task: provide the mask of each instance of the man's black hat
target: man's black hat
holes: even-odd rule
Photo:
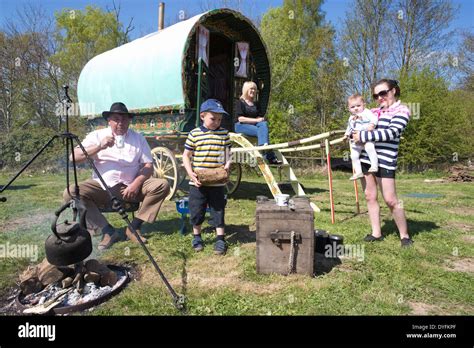
[[[103,117],[107,120],[110,115],[113,114],[118,114],[127,115],[131,118],[135,117],[134,116],[134,114],[128,112],[128,110],[124,103],[120,102],[116,102],[112,104],[110,108],[110,111],[104,111],[102,114]]]

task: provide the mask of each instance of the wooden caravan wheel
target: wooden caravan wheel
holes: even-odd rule
[[[173,152],[169,149],[165,147],[154,147],[152,151],[154,171],[153,176],[157,178],[163,178],[167,180],[170,186],[170,192],[166,199],[171,200],[175,194],[177,190],[179,178],[178,175],[178,166],[177,161]]]
[[[226,194],[228,195],[232,195],[238,188],[239,187],[242,175],[242,169],[240,163],[232,163],[231,165],[229,179],[225,186],[227,191]]]

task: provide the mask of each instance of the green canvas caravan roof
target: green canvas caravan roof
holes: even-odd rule
[[[196,35],[197,28],[202,25],[212,33],[218,33],[234,44],[240,41],[249,42],[254,74],[251,78],[260,85],[259,98],[262,110],[266,111],[270,93],[270,66],[267,51],[258,31],[250,21],[238,12],[227,9],[218,9],[203,13],[98,55],[87,63],[80,74],[77,91],[82,116],[94,117],[109,109],[111,104],[118,101],[124,102],[130,110],[137,113],[170,112],[175,110],[196,108],[196,77],[197,72]],[[211,38],[210,45],[214,44]]]

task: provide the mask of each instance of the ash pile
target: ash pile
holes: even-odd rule
[[[128,270],[117,266],[108,266],[95,259],[91,259],[68,266],[54,266],[45,259],[37,266],[30,266],[20,276],[19,291],[15,301],[17,312],[24,314],[64,314],[89,308],[103,302],[121,289],[128,280]]]

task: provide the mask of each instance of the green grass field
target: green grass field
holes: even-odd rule
[[[404,315],[417,314],[440,315],[474,315],[474,185],[469,183],[424,183],[425,175],[398,175],[398,194],[406,210],[410,232],[415,243],[411,249],[401,249],[395,226],[386,207],[382,204],[382,230],[386,237],[385,241],[375,244],[364,243],[362,239],[370,230],[364,199],[361,198],[362,215],[356,215],[353,186],[346,173],[334,173],[334,189],[336,224],[331,224],[327,178],[321,175],[300,178],[311,198],[322,210],[315,217],[315,227],[344,236],[346,245],[353,245],[364,248],[363,258],[343,258],[331,261],[320,257],[316,257],[316,274],[313,278],[301,275],[260,275],[256,273],[255,210],[255,196],[259,194],[270,195],[262,177],[255,176],[245,177],[237,193],[229,199],[226,211],[226,217],[229,251],[225,257],[215,256],[212,250],[214,235],[209,229],[203,236],[207,246],[202,253],[195,253],[191,247],[191,235],[179,235],[180,216],[176,211],[174,202],[166,202],[155,224],[142,228],[149,241],[149,248],[176,291],[187,296],[187,315]],[[50,230],[52,212],[60,206],[64,180],[62,175],[37,174],[23,176],[15,182],[13,189],[3,192],[9,201],[0,204],[0,245],[13,244],[38,244],[40,262],[44,255],[44,241]],[[94,237],[94,256],[111,263],[133,266],[135,277],[120,294],[86,314],[91,315],[181,315],[173,306],[166,289],[139,246],[128,242],[117,243],[108,251],[100,253],[96,247],[100,237]],[[18,279],[19,275],[33,260],[2,257],[0,261],[0,296],[5,297]],[[436,198],[415,198],[403,196],[410,193],[435,193],[441,196]],[[117,214],[109,214],[111,224],[123,229],[125,224]],[[0,173],[0,183],[5,184],[10,176]],[[88,178],[88,172],[81,172],[81,179]],[[441,175],[431,174],[430,179]]]

